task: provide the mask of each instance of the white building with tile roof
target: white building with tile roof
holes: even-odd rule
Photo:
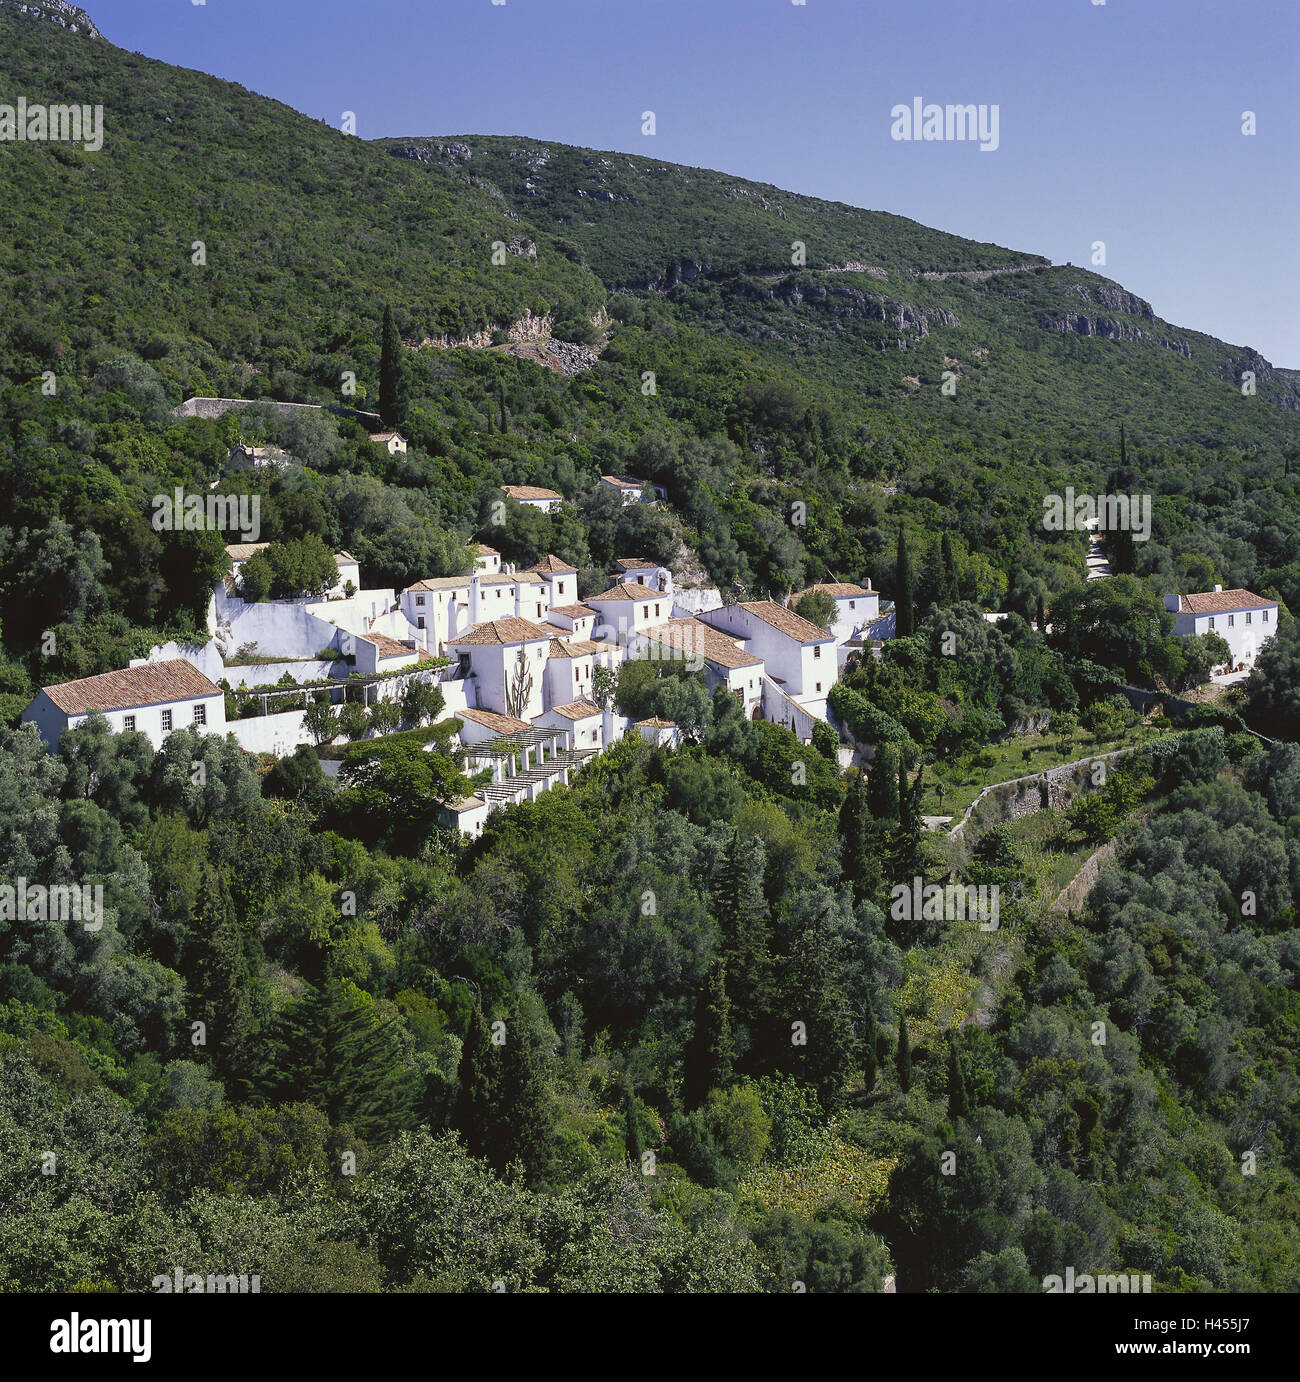
[[[1166,594],[1163,599],[1166,609],[1175,614],[1174,635],[1189,637],[1212,632],[1224,638],[1231,652],[1231,669],[1252,668],[1261,648],[1276,633],[1279,610],[1278,602],[1241,588],[1225,590],[1216,585],[1213,591],[1189,594]]]

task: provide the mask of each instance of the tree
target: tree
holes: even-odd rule
[[[862,1044],[863,1060],[864,1092],[870,1094],[878,1078],[880,1033],[872,1002],[868,999],[864,1006],[864,1014]]]
[[[433,722],[445,706],[445,696],[440,686],[416,677],[407,684],[402,700],[402,716],[407,723],[417,727]]]
[[[382,328],[381,349],[379,413],[385,426],[391,429],[400,428],[406,421],[408,398],[404,369],[403,346],[391,304],[385,307]]]
[[[491,1160],[499,1155],[497,1118],[501,1100],[501,1082],[502,1078],[500,1048],[495,1045],[481,1006],[476,999],[470,1018],[469,1027],[464,1040],[458,1072],[458,1083],[453,1122],[471,1155]]]
[[[1165,645],[1175,621],[1157,593],[1133,575],[1117,575],[1110,578],[1081,584],[1059,595],[1053,606],[1051,644],[1072,657],[1086,659],[1121,672],[1128,678],[1141,678],[1148,682],[1168,667],[1169,651]]]
[[[855,902],[871,898],[878,892],[881,880],[881,868],[875,848],[875,833],[870,813],[868,784],[865,772],[859,771],[851,780],[839,813],[838,827],[842,876],[852,887]]]
[[[895,584],[895,604],[896,612],[895,631],[897,637],[910,637],[915,631],[915,606],[914,575],[903,528],[900,526],[898,533]]]
[[[824,591],[814,589],[803,595],[794,606],[794,612],[820,629],[829,630],[836,617],[836,604],[834,599]]]
[[[526,1184],[542,1187],[549,1182],[554,1166],[554,1124],[549,1094],[542,1073],[539,1054],[520,1011],[516,1007],[508,1020],[501,1061],[500,1100],[497,1121],[501,1131],[499,1172],[517,1161],[524,1167]]]
[[[685,1052],[682,1090],[684,1103],[690,1108],[703,1103],[710,1090],[727,1086],[731,1082],[734,1065],[734,1054],[724,960],[716,958],[706,971],[697,999],[693,1031]]]
[[[763,1024],[771,1003],[772,958],[770,951],[770,924],[768,907],[761,885],[761,869],[755,871],[737,832],[733,829],[714,884],[713,893],[714,913],[722,931],[727,990],[741,1022],[752,1031]]]
[[[833,1113],[843,1101],[845,1088],[860,1065],[854,1026],[854,1013],[840,979],[844,948],[842,940],[833,932],[825,912],[811,918],[795,940],[786,964],[782,1011],[785,1018],[785,1068],[801,1082],[815,1089],[822,1107]],[[801,1042],[793,1039],[797,1032],[803,1036]],[[802,1024],[800,1030],[791,1027],[796,1021]]]
[[[910,1090],[912,1078],[912,1051],[906,1021],[905,1014],[900,1014],[897,1048],[895,1058],[900,1088],[905,1094]]]
[[[620,1084],[621,1104],[625,1126],[625,1148],[629,1159],[637,1171],[641,1171],[644,1146],[641,1128],[640,1106],[635,1094],[630,1076],[625,1073]]]
[[[365,735],[369,726],[369,718],[363,705],[356,701],[348,701],[341,707],[338,717],[339,728],[350,741],[356,741]]]
[[[209,864],[204,869],[193,930],[193,940],[185,961],[198,997],[194,1007],[194,1016],[205,1023],[207,1047],[219,1072],[227,1076],[239,1069],[252,1024],[248,992],[248,974],[233,902],[223,873]]]
[[[1247,703],[1251,722],[1265,734],[1294,741],[1300,739],[1300,619],[1287,621],[1261,650],[1247,685]]]
[[[333,707],[326,701],[317,702],[313,700],[304,713],[303,727],[311,737],[316,746],[320,747],[332,741],[339,734],[339,718]]]
[[[530,663],[525,650],[521,649],[517,655],[513,671],[506,689],[506,713],[517,719],[527,719],[534,685],[534,679]]]
[[[372,730],[380,736],[392,733],[398,729],[403,717],[403,705],[391,699],[381,698],[372,703],[369,714],[369,723]]]
[[[948,1112],[951,1119],[963,1118],[969,1115],[971,1100],[964,1058],[959,1045],[957,1032],[953,1028],[948,1035]]]
[[[935,601],[940,605],[948,605],[957,601],[960,597],[957,573],[950,534],[946,531],[942,535],[940,550],[940,566],[939,589]]]

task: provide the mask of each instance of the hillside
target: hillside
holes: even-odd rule
[[[105,108],[104,147],[93,153],[69,144],[6,142],[0,146],[0,368],[11,378],[29,378],[47,368],[80,372],[102,346],[128,347],[153,361],[178,398],[187,394],[336,390],[341,373],[368,358],[385,302],[399,304],[406,335],[461,336],[533,311],[593,315],[605,298],[602,285],[486,191],[465,187],[463,179],[402,165],[364,142],[235,85],[121,50],[101,38],[54,25],[0,4],[0,69],[6,89]],[[494,241],[508,246],[503,266],[490,262]],[[203,243],[206,265],[193,263],[195,241]]]
[[[1156,444],[1265,444],[1300,437],[1300,388],[1293,371],[1277,370],[1248,346],[1236,346],[1162,321],[1149,303],[1097,273],[1026,252],[962,239],[897,216],[801,196],[716,172],[528,139],[466,136],[379,141],[396,157],[438,173],[458,173],[467,188],[492,183],[522,217],[579,245],[595,272],[616,292],[665,297],[682,321],[752,343],[766,355],[913,416],[968,432],[1028,428],[1079,440],[1124,414]],[[1244,401],[1238,384],[1243,370],[1256,373],[1258,394]],[[955,376],[956,395],[941,394],[945,370]],[[791,265],[795,241],[805,246],[806,265]]]

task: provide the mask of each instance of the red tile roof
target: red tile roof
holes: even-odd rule
[[[91,710],[119,710],[222,695],[221,688],[185,659],[171,659],[45,687],[44,691],[59,709],[68,714],[81,714]]]
[[[502,734],[515,734],[532,728],[526,722],[503,714],[475,709],[466,709],[456,712],[456,718],[468,720]]]
[[[1196,614],[1208,614],[1258,608],[1273,608],[1278,602],[1261,597],[1245,589],[1237,589],[1191,594],[1180,596],[1180,612]]]
[[[554,631],[522,618],[508,617],[479,624],[470,633],[447,640],[451,646],[511,645],[529,641],[550,640]]]
[[[576,573],[576,567],[563,561],[551,553],[525,570],[529,572],[543,574],[561,574]]]
[[[648,599],[661,601],[668,597],[662,592],[651,589],[637,582],[628,582],[624,583],[616,583],[600,595],[587,597],[587,603],[597,603],[614,600],[638,601]]]
[[[584,697],[574,702],[551,707],[551,712],[570,720],[577,720],[602,715],[602,710],[594,703]]]
[[[563,500],[563,495],[551,489],[528,485],[502,485],[498,487],[511,497],[519,501],[530,500]]]

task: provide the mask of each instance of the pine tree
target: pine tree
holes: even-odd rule
[[[900,1014],[898,1043],[895,1057],[900,1088],[905,1094],[910,1090],[912,1075],[912,1053],[905,1015]]]
[[[471,1155],[487,1158],[495,1163],[502,1159],[497,1115],[500,1107],[502,1074],[500,1048],[493,1044],[490,1031],[480,1005],[476,1001],[471,1015],[458,1069],[458,1087],[453,1122]]]
[[[403,355],[403,346],[391,304],[384,311],[381,341],[379,412],[385,427],[397,429],[405,422],[408,400]]]
[[[968,1117],[970,1106],[970,1095],[963,1055],[958,1044],[957,1034],[954,1030],[949,1032],[948,1091],[948,1111],[951,1119]]]
[[[915,632],[914,591],[914,575],[903,529],[899,527],[896,566],[896,637],[907,637]]]
[[[194,936],[188,965],[198,997],[194,1013],[206,1025],[205,1037],[217,1071],[229,1077],[240,1070],[252,1023],[248,991],[248,974],[233,901],[223,872],[210,865],[204,867],[195,920]]]
[[[686,1048],[683,1079],[683,1099],[688,1109],[702,1104],[711,1089],[726,1087],[731,1081],[734,1067],[734,1051],[730,1018],[730,1003],[727,995],[725,962],[718,957],[708,967],[698,996],[693,1032]]]
[[[862,1043],[864,1083],[865,1092],[869,1094],[875,1086],[879,1069],[879,1030],[872,1003],[869,998],[865,1004]]]

